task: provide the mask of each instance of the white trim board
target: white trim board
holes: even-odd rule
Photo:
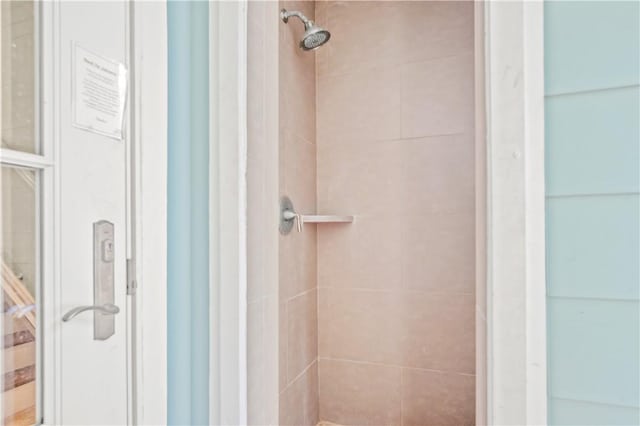
[[[247,134],[246,127],[247,102],[246,95],[247,67],[247,1],[232,2],[213,2],[209,4],[210,70],[210,243],[210,358],[210,424],[247,424],[247,367],[246,346],[247,326],[246,322],[247,302],[246,195]]]
[[[475,96],[475,275],[476,279],[475,288],[475,352],[476,356],[475,405],[475,420],[477,426],[487,425],[487,322],[486,318],[487,310],[486,302],[487,288],[486,226],[487,220],[486,210],[487,202],[486,179],[486,149],[485,68],[485,58],[484,3],[477,1],[474,5],[474,72],[475,80],[474,84]]]
[[[133,81],[133,102],[136,127],[132,140],[135,149],[134,180],[136,199],[136,254],[137,260],[136,277],[138,285],[135,300],[137,307],[137,342],[135,349],[137,363],[136,388],[136,417],[138,424],[167,424],[167,188],[167,112],[168,106],[167,63],[167,27],[166,2],[157,2],[135,2],[133,17],[134,26],[133,53],[135,59]]]
[[[40,324],[51,324],[49,330],[41,335],[42,344],[37,350],[42,359],[42,383],[38,392],[41,402],[41,409],[37,416],[47,424],[59,424],[61,420],[61,412],[62,396],[59,373],[61,369],[61,346],[60,323],[57,319],[61,317],[60,306],[61,269],[60,264],[60,178],[59,167],[49,167],[43,174],[43,190],[42,205],[43,209],[42,236],[42,278],[47,277],[51,280],[49,297],[42,300]],[[60,5],[56,3],[42,2],[39,16],[40,28],[40,88],[41,92],[40,135],[44,157],[49,159],[52,165],[58,165],[60,161],[60,110],[60,87],[56,83],[60,77],[60,57],[58,49],[60,42],[59,24],[60,20]]]
[[[485,2],[487,123],[487,283],[488,361],[488,424],[515,424],[524,425],[545,424],[547,420],[546,353],[544,163],[544,89],[543,2]]]

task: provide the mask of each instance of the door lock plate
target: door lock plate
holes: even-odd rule
[[[114,305],[115,294],[114,293],[114,260],[115,256],[114,239],[114,227],[113,223],[103,220],[94,223],[93,227],[94,235],[94,306]],[[102,312],[98,310],[94,310],[94,340],[106,340],[115,333],[115,315]]]

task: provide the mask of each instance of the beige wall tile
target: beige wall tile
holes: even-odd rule
[[[427,212],[467,213],[474,214],[474,174],[473,143],[471,135],[451,135],[447,136],[403,140],[395,144],[398,159],[393,163],[398,167],[390,172],[390,176],[397,193],[396,198],[403,200],[398,204],[404,207],[403,211],[412,214],[421,214]]]
[[[397,203],[401,198],[392,176],[402,174],[405,170],[400,162],[401,156],[398,152],[398,146],[390,142],[376,142],[368,139],[344,138],[335,138],[331,142],[319,141],[317,159],[318,207],[321,213],[342,212],[357,215],[382,215],[397,211]]]
[[[401,75],[401,69],[397,67],[372,69],[364,72],[346,74],[329,77],[319,77],[317,81],[318,94],[317,103],[317,136],[319,143],[328,143],[340,137],[345,136],[367,140],[388,140],[400,137]]]
[[[330,319],[329,298],[329,288],[319,287],[318,290],[318,356],[328,356],[331,339],[329,332]]]
[[[286,236],[280,236],[280,251],[279,255],[280,271],[280,299],[285,300],[300,294],[317,286],[317,234],[313,224],[306,227],[304,232],[298,233],[295,228]]]
[[[473,211],[463,211],[459,213],[427,213],[423,215],[409,216],[403,219],[403,242],[411,254],[403,257],[403,286],[406,290],[436,293],[459,294],[463,293],[473,295],[475,291],[475,251],[474,216]]]
[[[314,289],[288,301],[287,313],[288,333],[287,366],[289,380],[295,378],[317,358],[318,352],[318,345],[317,290]]]
[[[398,48],[400,44],[397,36],[403,25],[402,21],[403,7],[387,1],[375,1],[357,2],[341,1],[339,2],[329,2],[327,7],[325,22],[332,34],[331,42],[327,45],[328,57],[328,65],[319,76],[336,75],[368,70],[378,66],[394,65],[400,62],[401,52]]]
[[[315,360],[311,366],[282,392],[280,396],[280,425],[303,426],[314,426],[319,422],[318,389],[318,372],[317,363]]]
[[[335,358],[467,373],[473,373],[475,368],[475,340],[473,296],[390,291],[376,291],[328,288],[320,308],[328,311],[321,314],[323,338],[327,340],[320,348],[320,357]]]
[[[315,49],[316,71],[316,76],[325,75],[327,74],[329,64],[328,62],[331,43],[325,45],[320,49]],[[333,33],[328,17],[327,13],[332,3],[325,1],[315,1],[315,19],[319,26],[327,29]]]
[[[420,426],[433,425],[444,426],[448,425],[463,426],[475,424],[474,411],[474,395],[475,378],[471,375],[462,375],[403,368],[402,373],[402,425],[407,426]]]
[[[401,365],[415,367],[464,373],[475,373],[475,330],[474,299],[473,295],[461,295],[414,293],[401,293],[400,298],[400,304],[399,308],[404,327],[399,333],[401,337],[400,347],[402,351]]]
[[[314,54],[310,52],[304,52],[296,46],[285,45],[280,48],[290,50],[287,55],[288,59],[281,61],[280,80],[281,99],[283,108],[281,118],[281,124],[289,131],[303,138],[308,142],[314,143],[316,135],[315,74],[315,65]],[[289,26],[292,22],[296,25],[296,21],[289,21]]]
[[[281,23],[279,27],[281,32],[280,55],[280,88],[281,110],[280,121],[282,126],[289,132],[301,137],[310,143],[315,143],[316,127],[315,120],[316,116],[315,93],[316,86],[315,77],[315,55],[311,52],[304,52],[297,46],[304,33],[304,26],[298,18],[289,20],[288,24]],[[305,1],[283,1],[280,6],[290,10],[299,10],[312,20],[314,16],[314,9],[313,2]]]
[[[474,36],[473,1],[411,1],[398,4],[402,11],[402,24],[398,37],[403,42],[398,44],[398,49],[402,51],[403,63],[412,62],[455,55],[467,52],[473,51]]]
[[[318,236],[318,274],[320,286],[367,288],[400,288],[401,279],[407,283],[406,288],[432,291],[473,293],[474,249],[474,216],[473,145],[469,136],[456,135],[452,136],[386,142],[360,143],[349,140],[338,146],[318,145],[318,204],[320,213],[349,213],[357,215],[356,222],[348,226],[324,226]]]
[[[316,208],[316,148],[315,144],[293,134],[286,129],[280,137],[285,141],[282,145],[281,158],[281,164],[283,181],[281,188],[282,192],[290,197],[294,203],[295,208],[299,211],[304,212],[315,212]]]
[[[288,378],[287,364],[288,352],[288,321],[287,302],[282,300],[279,304],[279,316],[278,314],[279,322],[278,326],[279,334],[278,338],[279,348],[279,358],[278,362],[279,368],[279,391],[282,392],[287,386],[289,381]]]
[[[247,382],[248,419],[264,419],[265,401],[262,397],[265,390],[265,381],[262,372],[265,368],[264,345],[264,301],[260,300],[254,302],[248,303],[247,308]]]
[[[473,54],[457,55],[457,56],[406,64],[402,66],[401,80],[402,84],[402,137],[411,138],[435,135],[453,134],[472,131],[474,116],[474,93]]]
[[[402,225],[389,217],[382,218],[365,216],[356,217],[355,223],[347,226],[341,225],[323,226],[318,235],[318,281],[320,286],[327,287],[381,289],[396,289],[401,286],[402,272],[402,260],[406,253],[406,248],[403,243]],[[349,209],[335,211],[351,213]]]
[[[413,215],[436,211],[449,212],[474,211],[474,151],[472,135],[460,135],[377,142],[347,138],[335,139],[333,143],[320,142],[318,146],[317,161],[318,210],[324,213],[344,211],[357,215],[395,216],[405,214]]]
[[[318,420],[317,407],[317,366],[314,361],[317,357],[317,236],[315,227],[310,226],[302,233],[292,232],[288,235],[279,237],[279,249],[280,345],[279,362],[281,395],[279,412],[280,424],[316,424]],[[278,22],[279,42],[279,193],[291,197],[297,212],[314,213],[316,209],[316,102],[315,55],[298,49],[298,43],[304,32],[304,26],[298,19],[291,19],[288,24]],[[314,18],[314,3],[303,1],[283,1],[278,6],[303,12],[310,19]]]
[[[264,391],[262,398],[264,401],[264,416],[262,420],[258,419],[261,424],[274,424],[278,422],[279,416],[279,393],[284,387],[280,389],[280,384],[281,376],[283,376],[284,367],[280,362],[280,341],[287,338],[279,332],[279,316],[280,304],[277,295],[265,298],[264,333],[263,339],[264,345],[264,351],[263,353],[265,369],[260,372],[264,381]]]
[[[401,389],[401,369],[397,367],[349,362],[336,360],[320,359],[319,363],[320,389],[320,416],[322,420],[344,425],[400,425],[401,403],[400,399]]]
[[[328,343],[321,348],[320,357],[336,358],[370,362],[386,363],[400,365],[394,361],[400,358],[401,351],[398,346],[400,342],[398,334],[403,329],[402,318],[397,315],[398,303],[398,298],[395,292],[328,288],[326,292],[326,297],[324,301],[327,307],[327,312],[322,314],[324,333],[327,337]]]
[[[379,1],[351,2],[347,1],[335,2],[317,2],[316,9],[317,21],[322,25],[326,25],[332,33],[331,42],[318,53],[318,76],[345,74],[385,66],[455,55],[473,49],[473,3],[469,2],[398,1],[394,2]]]

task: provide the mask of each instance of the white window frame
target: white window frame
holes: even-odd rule
[[[485,6],[485,24],[487,140],[487,269],[488,378],[487,392],[488,424],[542,425],[547,421],[545,239],[544,162],[544,34],[542,1],[508,2],[486,1]]]

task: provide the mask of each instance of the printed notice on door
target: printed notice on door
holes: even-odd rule
[[[123,129],[124,115],[127,87],[127,71],[123,64],[91,52],[75,44],[73,48],[72,109],[73,125],[83,129],[119,140],[123,139]]]

